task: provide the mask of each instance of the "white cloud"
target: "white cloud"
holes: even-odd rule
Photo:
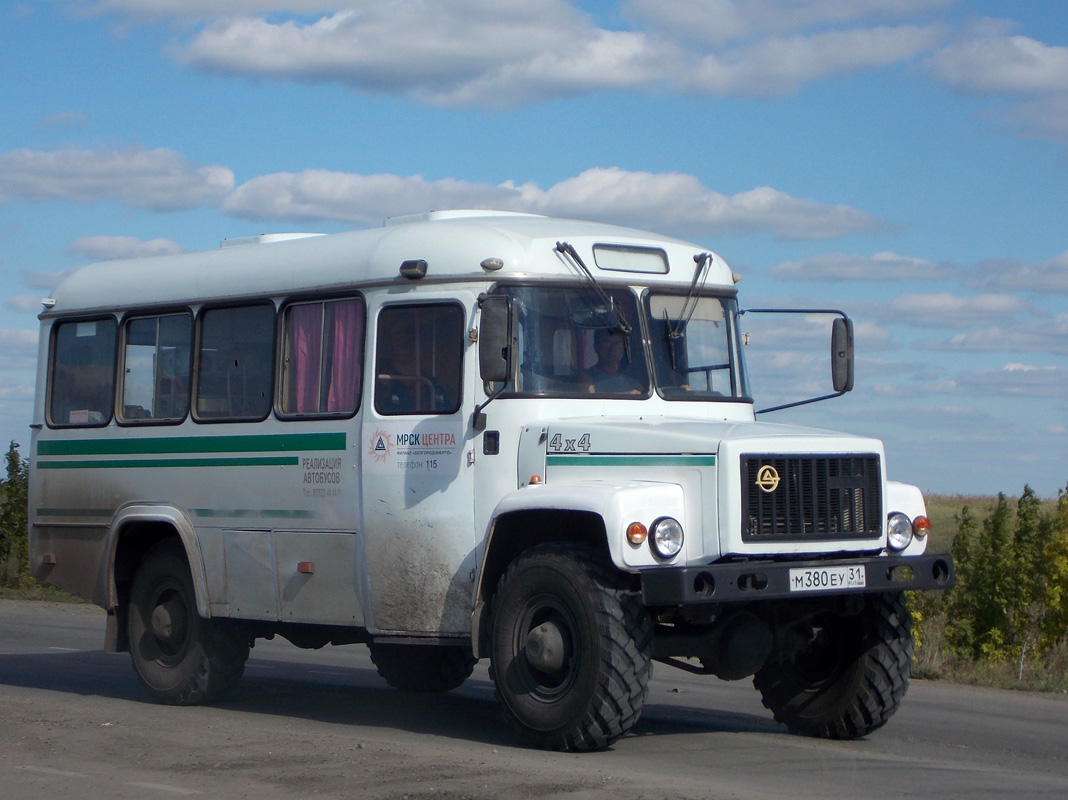
[[[646,27],[676,37],[718,44],[768,33],[777,34],[810,29],[817,26],[853,24],[860,21],[900,19],[949,5],[954,0],[812,0],[802,3],[791,0],[673,0],[667,3],[660,0],[628,0],[623,5],[625,14],[644,23]]]
[[[191,37],[169,49],[174,57],[193,68],[230,75],[316,83],[337,81],[358,91],[409,95],[428,103],[446,106],[511,105],[613,90],[676,92],[722,96],[766,96],[795,92],[805,84],[831,76],[908,63],[927,56],[934,77],[960,91],[981,94],[1053,94],[1000,114],[1023,134],[1065,141],[1068,132],[1068,48],[1010,34],[1010,22],[983,19],[943,47],[950,24],[938,18],[952,0],[636,0],[621,4],[627,28],[602,28],[572,0],[390,0],[82,0],[77,8],[135,23],[177,18],[193,25]]]
[[[67,248],[67,252],[95,260],[103,260],[177,254],[185,251],[183,247],[170,239],[157,238],[146,241],[127,236],[95,236],[78,238]]]
[[[152,20],[169,18],[187,20],[207,20],[230,16],[237,16],[273,12],[285,12],[305,14],[323,13],[344,6],[356,5],[357,0],[351,0],[347,3],[342,0],[73,0],[75,7],[89,14],[109,14],[141,20]]]
[[[632,225],[670,231],[691,231],[706,234],[770,232],[783,239],[821,239],[880,229],[884,225],[869,214],[844,205],[829,205],[805,198],[796,198],[770,187],[759,187],[729,196],[708,189],[694,176],[678,173],[631,172],[615,168],[593,168],[544,190],[530,184],[519,187],[528,210],[555,215],[590,217]]]
[[[1068,141],[1068,93],[1046,97],[1042,97],[1032,101],[1017,104],[1000,115],[1006,123],[1026,137],[1058,141]]]
[[[987,34],[949,44],[932,58],[933,69],[938,78],[960,91],[977,94],[989,94],[1014,96],[1041,93],[1068,92],[1068,47],[1048,45],[1028,37],[999,35],[996,30]]]
[[[990,413],[964,405],[928,405],[916,406],[900,404],[895,406],[876,408],[866,407],[859,410],[858,415],[873,421],[881,428],[899,425],[926,441],[939,440],[946,442],[963,442],[981,438],[988,428],[984,423],[991,421]],[[916,424],[920,420],[924,421],[922,425]]]
[[[909,26],[824,32],[786,37],[772,37],[742,48],[709,54],[695,59],[692,68],[682,73],[676,89],[722,96],[729,95],[763,96],[795,92],[804,84],[834,74],[849,74],[865,69],[909,61],[933,48],[941,38],[940,29]]]
[[[38,332],[34,330],[22,330],[0,329],[0,369],[31,369],[36,365],[38,342]]]
[[[492,207],[508,210],[520,194],[513,188],[475,184],[449,179],[429,181],[420,176],[401,177],[394,175],[360,175],[322,170],[307,170],[299,173],[278,173],[257,177],[239,186],[224,202],[222,210],[245,219],[280,219],[304,221],[339,220],[368,224],[379,223],[385,217],[436,209],[471,207]]]
[[[260,17],[224,18],[205,27],[186,47],[173,51],[180,60],[200,69],[231,74],[315,82],[338,81],[363,91],[414,93],[435,102],[463,102],[463,86],[478,82],[488,102],[517,102],[521,97],[493,96],[502,82],[513,89],[531,82],[581,85],[608,79],[619,85],[613,71],[625,68],[630,59],[641,56],[643,47],[619,46],[626,38],[640,34],[619,34],[595,29],[586,16],[564,0],[502,3],[495,0],[462,0],[445,4],[427,0],[397,0],[393,2],[352,5],[307,23],[291,19],[277,22]]]
[[[48,115],[42,120],[42,124],[47,127],[75,127],[84,125],[87,120],[87,116],[85,113],[72,111],[64,111]]]
[[[946,4],[946,0],[912,0],[903,7],[888,0],[867,0],[861,3],[712,2],[691,11],[696,24],[688,27],[673,3],[658,11],[646,4],[633,4],[631,18],[648,22],[648,30],[599,28],[589,16],[568,0],[453,0],[449,3],[415,0],[369,3],[272,2],[268,0],[211,4],[201,0],[185,4],[164,0],[142,4],[127,0],[104,0],[92,8],[141,20],[171,16],[205,22],[189,41],[170,50],[177,59],[197,69],[231,75],[309,82],[340,82],[360,91],[410,94],[430,103],[449,106],[508,105],[607,90],[666,91],[755,96],[797,91],[802,84],[830,75],[906,62],[933,50],[944,38],[940,27],[918,25],[855,27],[857,20],[898,18]],[[728,40],[754,33],[770,37],[725,45]],[[801,34],[793,31],[816,24],[831,27]]]
[[[1046,139],[1068,144],[1068,46],[1048,44],[1026,36],[1011,34],[1012,22],[986,19],[979,22],[928,60],[936,79],[965,94],[1008,98],[1014,101],[1007,106],[990,110],[987,115],[1001,120],[1024,137]]]
[[[139,147],[129,147],[120,150],[67,148],[53,151],[21,149],[0,153],[0,201],[6,196],[33,201],[64,201],[85,203],[103,200],[116,200],[132,206],[159,211],[170,211],[217,203],[234,185],[232,170],[219,166],[198,166],[191,164],[176,152],[166,149],[147,150]]]
[[[924,349],[948,351],[997,352],[1024,352],[1068,355],[1068,314],[1060,314],[1053,318],[1011,327],[995,326],[970,331],[952,337],[948,342],[927,344]]]
[[[988,369],[961,373],[956,376],[956,384],[960,392],[982,396],[1015,396],[1063,398],[1068,388],[1068,367],[1058,366],[1037,366],[1018,363],[1009,363],[1000,369]]]
[[[38,312],[42,310],[41,301],[41,296],[36,294],[22,294],[9,297],[4,301],[4,306],[15,311],[22,312]]]
[[[769,274],[779,278],[801,280],[828,281],[873,281],[928,280],[950,278],[956,275],[955,267],[945,264],[937,264],[924,259],[909,257],[887,251],[878,253],[870,257],[852,254],[829,253],[815,256],[799,262],[788,261],[771,268]]]
[[[419,176],[363,175],[316,170],[260,176],[238,187],[222,205],[227,212],[246,219],[339,220],[373,223],[389,216],[431,209],[483,207],[595,219],[667,231],[686,231],[694,235],[769,232],[783,239],[819,239],[878,229],[882,224],[869,214],[847,206],[825,204],[763,186],[728,197],[708,189],[694,176],[676,173],[629,172],[618,168],[594,168],[544,189],[532,183],[517,185],[512,181],[495,186],[452,180],[428,181]]]
[[[1012,259],[981,261],[967,276],[969,281],[984,288],[1014,291],[1026,291],[1046,293],[1068,293],[1068,250],[1053,259],[1037,264],[1032,264]]]
[[[81,267],[80,266],[54,273],[32,270],[21,270],[20,277],[22,283],[29,287],[49,291],[59,284],[62,280]]]
[[[1031,310],[1031,306],[1019,297],[1005,294],[989,294],[967,297],[962,297],[947,293],[930,294],[908,294],[897,296],[884,305],[875,304],[868,310],[886,322],[938,328],[958,328],[982,324],[1005,319]]]

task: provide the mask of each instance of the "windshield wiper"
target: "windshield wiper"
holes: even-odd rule
[[[570,243],[558,241],[555,248],[557,252],[569,256],[579,268],[587,283],[587,286],[593,290],[597,298],[605,307],[615,311],[615,326],[626,338],[629,358],[629,336],[633,329],[626,319],[623,313],[616,305],[613,300],[597,281],[576,250]]]
[[[708,274],[707,267],[712,263],[712,255],[706,252],[693,255],[696,266],[694,274],[679,318],[674,325],[669,325],[668,335],[671,340],[681,338],[699,302],[698,293],[699,289],[703,289]]]

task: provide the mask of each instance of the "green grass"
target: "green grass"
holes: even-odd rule
[[[14,587],[0,586],[0,599],[15,600],[30,600],[77,604],[86,603],[82,599],[66,591],[44,584],[32,580],[32,585]]]
[[[942,495],[931,494],[924,497],[926,504],[928,516],[932,523],[928,548],[928,552],[949,552],[954,538],[958,530],[958,520],[963,508],[967,506],[971,508],[975,515],[981,519],[994,502],[995,498],[987,496]]]
[[[927,551],[940,553],[949,552],[958,529],[960,516],[965,505],[969,508],[974,519],[979,522],[989,515],[996,501],[996,496],[925,494],[927,513],[932,525]],[[1053,512],[1057,504],[1057,499],[1047,499],[1042,502],[1043,512]],[[1015,510],[1015,501],[1019,496],[1007,495],[1011,507]]]

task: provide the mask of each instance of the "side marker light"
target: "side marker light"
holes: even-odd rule
[[[642,522],[633,522],[628,526],[626,534],[629,543],[636,546],[643,544],[647,540],[648,534],[648,529]]]

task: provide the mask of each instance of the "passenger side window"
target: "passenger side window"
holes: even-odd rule
[[[195,415],[199,421],[250,421],[266,419],[272,404],[274,333],[274,305],[264,304],[228,308],[215,308],[204,311],[201,316],[196,383]]]
[[[54,326],[53,338],[49,410],[49,424],[58,427],[107,425],[111,419],[114,401],[117,324],[113,318],[59,323]]]
[[[423,414],[448,414],[459,410],[461,398],[462,361],[464,345],[464,311],[459,305],[389,306],[380,312],[378,319],[376,359],[375,410],[384,415]]]
[[[126,322],[123,353],[122,403],[120,409],[120,422],[139,424],[182,421],[188,413],[192,343],[192,321],[189,314],[180,313],[131,319]]]
[[[286,308],[284,318],[284,348],[281,385],[281,412],[286,415],[351,415],[358,409],[362,382],[362,358],[365,323],[365,312],[362,300],[353,298],[319,302],[293,303]]]

